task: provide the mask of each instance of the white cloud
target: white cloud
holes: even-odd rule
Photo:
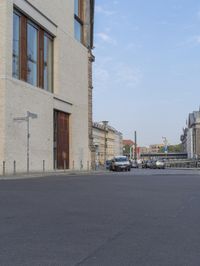
[[[142,77],[141,71],[137,68],[127,64],[123,63],[118,63],[114,68],[115,75],[116,77],[115,82],[118,84],[125,85],[125,87],[134,87],[141,81]]]
[[[109,69],[107,66],[111,64],[112,60],[112,58],[108,57],[98,57],[96,61],[95,60],[94,71],[94,81],[95,87],[102,91],[107,90],[108,85],[110,81],[109,82],[110,76]]]
[[[196,36],[195,35],[194,39],[197,44],[200,44],[200,35]]]
[[[131,43],[127,43],[127,46],[126,44],[125,49],[128,51],[135,52],[139,51],[137,50],[139,49],[143,46],[140,44],[136,44],[138,43],[129,42]]]
[[[99,39],[100,37],[100,40],[104,42],[109,44],[116,45],[117,44],[116,40],[111,37],[111,36],[104,32],[99,32],[101,33],[97,33],[96,35]]]
[[[117,12],[109,10],[108,10],[101,6],[97,5],[95,7],[95,12],[98,13],[108,16],[111,16],[115,14]]]
[[[190,47],[199,46],[200,44],[200,35],[196,35],[194,36],[193,36],[189,38],[184,41],[181,42],[177,44],[177,47],[185,47],[192,46]]]
[[[94,71],[94,85],[98,91],[102,91],[113,90],[117,93],[118,90],[119,94],[121,90],[123,87],[123,90],[127,89],[128,90],[134,88],[141,82],[142,78],[142,74],[139,68],[128,64],[123,62],[117,62],[111,58],[109,57],[98,57],[98,58],[95,64]]]

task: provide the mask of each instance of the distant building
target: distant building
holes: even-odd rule
[[[159,153],[161,149],[163,149],[165,145],[163,144],[153,144],[149,146],[149,152],[152,153]]]
[[[191,128],[190,127],[187,131],[187,146],[186,151],[188,155],[188,158],[194,158],[193,145],[193,129]]]
[[[187,145],[188,147],[187,142],[188,130],[187,126],[186,128],[183,128],[183,133],[180,138],[182,144],[182,148],[183,152],[187,152]]]
[[[128,139],[127,140],[123,140],[123,155],[128,156],[126,157],[132,158],[134,157],[135,147],[135,142],[131,141],[133,140]]]
[[[140,147],[140,154],[149,153],[149,148],[147,147]]]
[[[190,112],[189,117],[187,127],[183,129],[183,134],[181,135],[181,139],[183,150],[183,151],[188,153],[188,158],[200,158],[200,111],[195,111],[191,113]]]
[[[114,128],[109,125],[105,127],[102,123],[93,123],[93,142],[95,147],[96,153],[96,163],[102,165],[104,165],[106,159],[107,160],[114,158],[113,157],[118,155],[122,155],[123,151],[123,145],[122,141],[123,137],[122,133],[118,131]]]
[[[139,150],[138,159],[141,159],[141,155],[146,154],[150,153],[149,152],[149,147],[139,147]]]

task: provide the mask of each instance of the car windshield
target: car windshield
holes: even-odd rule
[[[118,157],[120,158],[115,158],[115,161],[118,162],[123,162],[127,161],[127,158],[125,157]]]

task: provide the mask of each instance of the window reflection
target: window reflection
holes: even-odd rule
[[[79,0],[74,0],[74,12],[76,16],[79,16]]]
[[[37,72],[38,54],[38,31],[32,24],[28,23],[27,28],[27,82],[35,86],[37,86],[37,76],[38,78]]]
[[[74,35],[76,40],[82,43],[83,41],[83,4],[82,0],[74,0],[74,20],[75,18],[74,25]]]
[[[75,21],[75,25],[74,23],[75,30],[74,28],[75,33],[75,37],[77,41],[82,42],[82,27],[81,23],[76,20]]]
[[[52,89],[53,81],[53,64],[52,60],[53,56],[53,43],[51,38],[46,35],[44,37],[44,89],[48,91],[52,92],[53,88]]]
[[[14,12],[13,17],[13,54],[12,71],[13,77],[19,79],[20,72],[19,70],[20,64],[19,66],[20,59],[19,61],[20,55],[20,17],[16,14]]]

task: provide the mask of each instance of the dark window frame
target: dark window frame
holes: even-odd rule
[[[80,40],[83,45],[84,41],[84,37],[83,30],[84,23],[83,19],[84,21],[83,14],[84,16],[83,9],[83,0],[78,0],[78,16],[75,12],[75,9],[74,12],[74,18],[79,25],[80,25],[81,30],[81,34],[80,38],[81,36]]]
[[[52,43],[52,46],[51,57],[52,55],[51,62],[52,60],[51,64],[52,72],[53,74],[54,72],[54,66],[53,62],[54,56],[54,39],[48,32],[44,31],[43,32],[43,53],[42,57],[43,59],[42,64],[43,62],[43,67],[41,68],[43,72],[42,74],[43,78],[43,89],[46,90],[44,85],[44,62],[45,64],[44,57],[44,39],[45,37],[49,39]],[[47,91],[52,92],[52,94],[54,90],[53,86],[54,80],[54,76],[52,73],[51,81],[52,82],[51,86],[51,90],[48,89]]]
[[[19,54],[19,60],[18,58],[19,62],[19,72],[18,74],[20,79],[21,73],[21,66],[20,68],[21,64],[21,14],[15,10],[13,13],[13,20],[14,18],[14,14],[19,17],[19,52],[18,50]],[[13,72],[13,68],[12,70],[12,74],[14,77]],[[12,62],[12,68],[13,66],[13,60]],[[13,31],[13,35],[14,37],[14,33]],[[13,54],[12,52],[12,56],[13,58]],[[13,30],[14,32],[14,27]]]
[[[36,63],[37,68],[36,72],[37,74],[36,87],[40,87],[39,81],[40,77],[40,70],[39,72],[40,64],[40,59],[41,61],[40,54],[40,42],[39,38],[40,32],[40,27],[32,21],[29,19],[27,19],[26,29],[28,34],[28,25],[30,25],[31,26],[37,30],[37,65]],[[27,55],[28,49],[28,37],[26,40],[27,43],[26,44],[27,49],[26,54],[26,66],[28,66],[28,59]],[[28,76],[28,72],[25,73],[27,73],[26,78],[27,79],[28,79],[27,76]],[[29,83],[30,84],[32,85],[33,84]],[[33,86],[35,86],[34,84]]]
[[[52,79],[51,90],[45,90],[51,93],[55,92],[54,91],[54,65],[53,60],[54,48],[54,38],[49,32],[44,29],[33,20],[21,12],[16,8],[14,6],[13,14],[19,15],[20,19],[20,38],[19,59],[19,80],[21,80],[27,82],[27,76],[28,76],[27,72],[28,60],[27,56],[28,42],[27,33],[28,35],[28,24],[32,25],[34,27],[38,30],[37,51],[37,82],[36,87],[38,87],[42,89],[44,89],[44,39],[45,34],[48,38],[52,40]],[[14,75],[13,78],[15,78]]]

